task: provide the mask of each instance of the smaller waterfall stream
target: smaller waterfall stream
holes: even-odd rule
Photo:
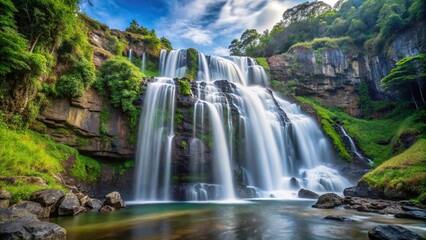
[[[144,52],[142,56],[141,63],[141,70],[144,74],[146,71],[146,53]]]
[[[131,61],[132,59],[132,49],[129,49],[128,59]]]
[[[353,140],[347,133],[343,126],[339,126],[340,129],[344,136],[347,140],[350,146],[351,150],[351,152],[355,154],[358,158],[364,160],[369,163],[373,163],[374,162],[370,159],[369,159],[359,152]]]

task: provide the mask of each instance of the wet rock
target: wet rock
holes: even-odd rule
[[[102,206],[99,210],[99,212],[111,212],[116,210],[115,208],[108,205],[106,205]]]
[[[399,213],[395,214],[395,217],[398,218],[404,218],[413,219],[426,220],[426,211],[421,210],[418,210],[414,211],[409,211],[401,213]]]
[[[1,224],[18,220],[34,221],[38,220],[36,215],[33,214],[27,210],[22,208],[18,208],[10,207],[8,208],[4,208],[0,209],[0,224]]]
[[[81,212],[85,211],[85,207],[81,207],[80,202],[75,194],[74,194],[70,192],[66,194],[60,204],[58,210],[58,215],[61,216],[71,216],[79,214]]]
[[[355,220],[348,218],[340,216],[329,215],[329,216],[324,217],[324,219],[329,220],[337,221],[342,222],[356,222]]]
[[[5,208],[9,207],[10,201],[10,200],[12,196],[10,192],[5,190],[0,190],[0,208]]]
[[[37,202],[40,203],[45,206],[51,206],[57,203],[64,195],[64,194],[61,190],[57,189],[43,189],[45,190],[40,190],[32,193],[30,196],[31,201]]]
[[[36,202],[26,201],[22,201],[12,206],[13,208],[17,208],[24,209],[37,216],[38,220],[39,219],[49,218],[50,213],[50,209],[42,206],[40,203]]]
[[[347,209],[351,209],[363,212],[373,212],[381,214],[395,214],[404,212],[398,202],[389,200],[375,199],[362,198],[354,197],[347,197],[343,199],[344,208]]]
[[[89,199],[84,206],[85,207],[86,207],[90,209],[100,209],[102,206],[102,202],[100,200],[96,199]]]
[[[418,234],[403,227],[395,225],[380,225],[375,227],[368,232],[368,235],[369,239],[376,240],[422,240],[425,238],[423,238],[419,235]]]
[[[105,199],[104,205],[107,205],[112,207],[116,209],[123,208],[125,208],[125,203],[123,199],[121,197],[120,193],[115,191],[110,193],[105,196],[106,200]]]
[[[298,193],[298,197],[301,198],[314,199],[318,199],[319,197],[320,196],[316,193],[312,191],[305,189],[300,189]]]
[[[38,221],[18,220],[10,222],[0,225],[0,239],[56,239],[54,240],[66,239],[66,230],[58,225],[53,223]]]
[[[328,193],[323,195],[322,195],[318,198],[317,202],[311,207],[317,208],[321,208],[323,209],[330,208],[334,208],[334,207],[342,205],[343,202],[341,197],[334,193]]]
[[[357,186],[344,189],[343,194],[347,197],[357,197],[366,198],[379,199],[383,199],[384,197],[384,193],[382,189],[370,187],[365,181],[362,180],[358,182]]]
[[[300,189],[300,184],[298,180],[296,178],[292,177],[290,180],[290,188],[293,189]]]

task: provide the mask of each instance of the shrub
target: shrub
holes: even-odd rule
[[[83,58],[82,58],[74,64],[71,71],[61,76],[56,86],[56,94],[60,96],[73,97],[78,97],[82,96],[87,89],[93,84],[96,78],[95,71],[95,67],[93,63]]]

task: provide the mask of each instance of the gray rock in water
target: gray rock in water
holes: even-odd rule
[[[121,197],[120,193],[115,191],[110,193],[105,196],[106,200],[105,199],[104,205],[107,205],[112,207],[116,209],[123,208],[125,208],[125,204],[123,199]]]
[[[37,221],[37,216],[29,212],[28,210],[19,208],[9,207],[10,208],[6,208],[0,209],[0,224],[1,224],[18,220]]]
[[[295,189],[296,190],[300,188],[300,184],[298,180],[296,178],[292,177],[290,180],[290,187],[291,189]]]
[[[102,206],[99,210],[99,212],[111,212],[117,210],[113,207],[108,205],[106,205]]]
[[[395,214],[395,217],[398,218],[404,218],[413,219],[426,220],[426,211],[420,210],[417,210],[413,211],[409,211],[401,213],[399,213]]]
[[[336,221],[343,222],[356,222],[355,220],[348,218],[340,216],[328,215],[330,216],[327,216],[323,219]]]
[[[321,208],[323,209],[330,208],[334,208],[334,207],[342,205],[343,201],[343,200],[341,197],[334,193],[329,193],[322,195],[318,198],[317,202],[311,207],[317,208]]]
[[[50,213],[50,209],[47,208],[42,206],[40,203],[36,202],[27,201],[23,201],[13,205],[12,207],[17,208],[25,209],[29,211],[31,213],[37,216],[38,220],[39,219],[49,218]]]
[[[367,182],[366,182],[362,180],[358,182],[357,186],[352,187],[344,189],[343,194],[347,197],[358,197],[376,199],[380,199],[384,198],[384,193],[382,189],[370,187]]]
[[[71,216],[76,215],[85,210],[82,206],[81,208],[80,202],[76,195],[71,192],[68,192],[64,197],[59,206],[58,211],[58,215],[61,216]]]
[[[316,193],[312,191],[305,189],[300,189],[298,193],[298,197],[301,198],[314,199],[318,199],[319,197],[320,196]]]
[[[368,232],[368,235],[369,239],[374,240],[425,240],[420,235],[403,227],[395,225],[380,225],[375,227]]]
[[[30,197],[31,201],[38,202],[45,206],[51,206],[57,203],[64,195],[64,194],[61,190],[57,189],[43,189],[45,190],[40,190],[32,193]]]
[[[18,220],[6,223],[0,226],[0,239],[41,239],[45,240],[49,239],[53,239],[57,240],[66,239],[66,230],[58,225],[53,223],[39,221]]]
[[[96,199],[89,199],[84,206],[90,209],[100,209],[102,206],[102,202],[100,200]]]

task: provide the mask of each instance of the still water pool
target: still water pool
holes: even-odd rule
[[[74,217],[63,217],[50,220],[66,228],[68,234],[67,239],[75,240],[94,239],[118,239],[122,240],[129,239],[301,239],[305,240],[314,239],[367,239],[367,231],[379,224],[398,224],[418,233],[426,238],[426,222],[417,220],[399,219],[389,216],[370,213],[363,213],[351,210],[339,209],[325,210],[310,208],[314,201],[298,200],[256,200],[231,203],[180,203],[182,202],[141,204],[130,205],[125,209],[110,213],[99,213],[95,211],[81,214]],[[357,222],[351,223],[337,222],[323,219],[326,215],[337,215],[353,218]]]

